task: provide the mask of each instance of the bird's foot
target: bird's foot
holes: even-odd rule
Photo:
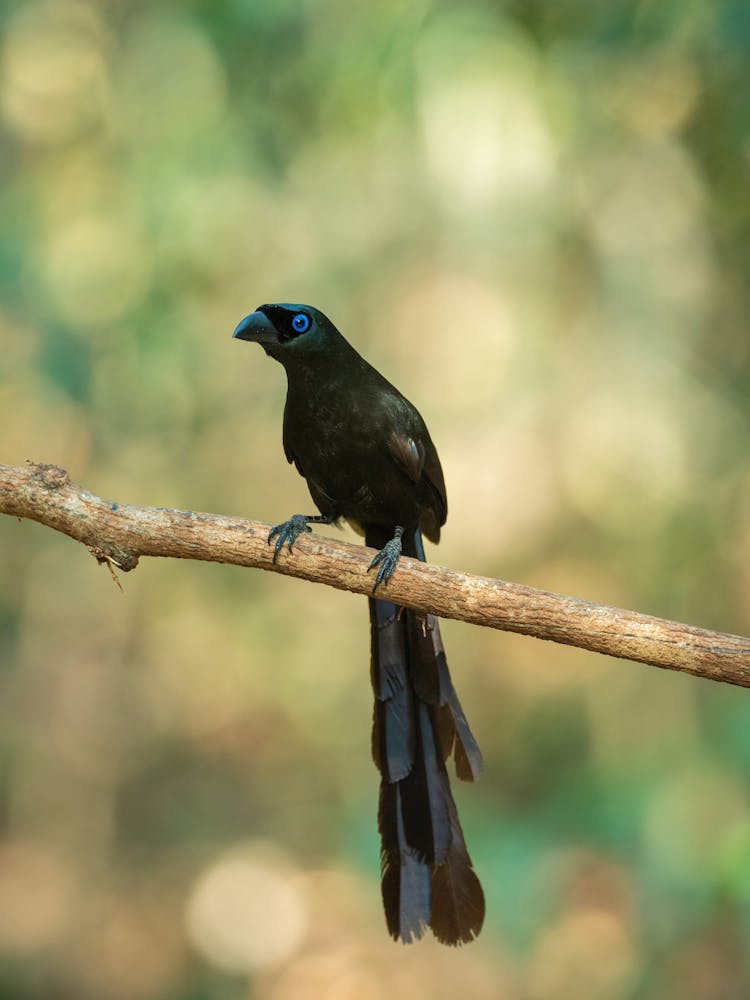
[[[275,536],[277,539],[274,550],[273,563],[275,563],[285,543],[286,543],[290,552],[298,536],[303,533],[313,531],[308,524],[309,517],[297,514],[284,522],[273,527],[269,533],[266,543],[270,545]]]
[[[373,588],[374,594],[380,584],[388,581],[395,570],[402,552],[402,544],[401,540],[404,529],[398,525],[395,531],[395,535],[377,554],[373,559],[367,571],[378,566],[378,570]]]

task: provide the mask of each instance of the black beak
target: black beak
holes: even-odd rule
[[[233,338],[254,342],[261,344],[278,343],[277,331],[266,315],[260,311],[255,311],[242,319],[233,332]]]

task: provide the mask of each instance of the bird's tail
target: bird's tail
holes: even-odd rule
[[[421,937],[428,925],[440,942],[455,945],[471,941],[481,930],[485,908],[482,887],[472,867],[449,784],[446,761],[453,752],[458,778],[473,782],[481,772],[482,758],[451,682],[436,617],[401,608],[389,601],[370,598],[371,642],[371,675],[375,698],[373,728],[373,757],[381,775],[378,821],[381,838],[382,894],[389,933],[406,943]],[[404,554],[425,560],[420,531],[402,541]],[[366,543],[380,550],[388,539],[375,531],[367,531]]]

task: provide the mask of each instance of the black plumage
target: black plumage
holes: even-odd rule
[[[313,523],[348,520],[378,552],[371,566],[377,568],[374,592],[389,579],[401,554],[425,560],[421,534],[437,543],[447,512],[445,485],[437,453],[420,413],[395,387],[367,363],[320,311],[306,305],[276,304],[260,306],[239,324],[233,336],[258,343],[285,367],[288,383],[283,429],[284,452],[306,481],[320,515],[295,515],[272,530],[269,541],[276,539],[275,558]],[[398,607],[382,597],[370,597],[371,677],[375,699],[372,741],[373,757],[381,775],[378,821],[381,838],[382,894],[390,935],[405,942],[421,937],[427,925],[444,944],[467,943],[479,933],[484,917],[484,895],[468,854],[448,779],[446,761],[453,752],[458,778],[475,781],[481,769],[481,754],[466,721],[449,674],[436,617]]]

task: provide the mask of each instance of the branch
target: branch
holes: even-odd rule
[[[0,513],[36,520],[86,545],[98,561],[129,572],[143,555],[202,560],[261,568],[369,596],[374,577],[367,573],[373,550],[307,533],[297,540],[292,557],[285,551],[275,566],[267,540],[269,525],[220,515],[124,505],[103,500],[72,482],[64,470],[52,465],[30,463],[28,469],[0,465]],[[467,574],[403,557],[387,587],[387,596],[396,603],[442,617],[515,632],[750,688],[750,638],[714,632],[625,610],[608,607],[512,583]]]

